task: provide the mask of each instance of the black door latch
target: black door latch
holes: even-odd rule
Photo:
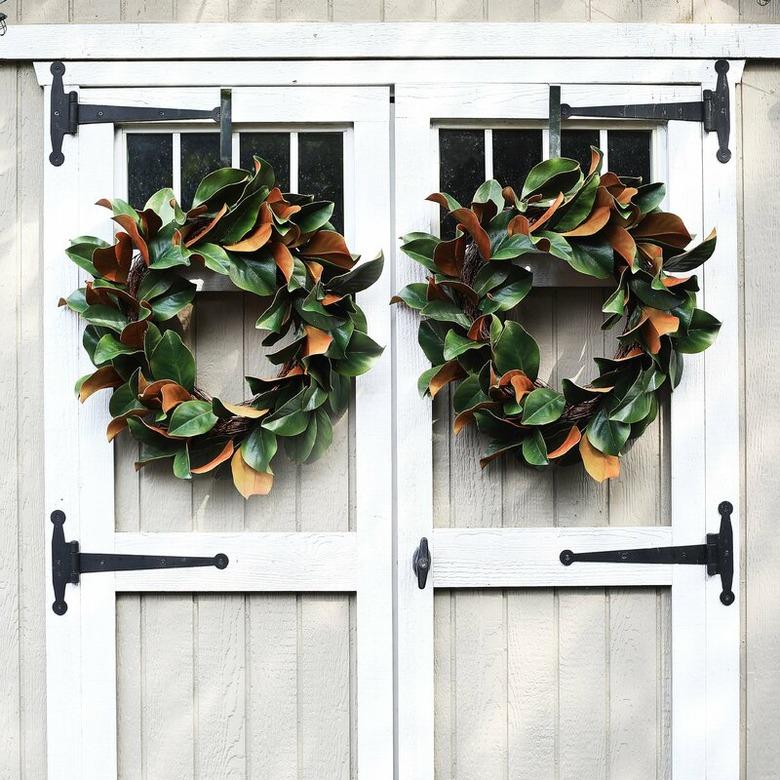
[[[646,564],[674,564],[705,565],[709,576],[720,575],[722,587],[720,601],[728,607],[736,600],[732,588],[734,567],[733,556],[733,534],[731,522],[733,507],[730,502],[724,501],[717,507],[721,517],[719,533],[706,535],[706,544],[575,553],[570,550],[563,550],[559,556],[562,564],[569,567],[574,561]]]
[[[228,557],[221,553],[213,557],[161,556],[122,554],[84,553],[79,550],[79,541],[66,542],[63,528],[66,517],[64,511],[56,510],[51,515],[51,520],[54,525],[52,540],[52,579],[55,598],[51,609],[58,615],[64,615],[68,608],[65,599],[66,584],[78,584],[81,574],[111,571],[125,571],[212,566],[222,570],[228,566]]]
[[[419,589],[424,589],[426,585],[432,562],[427,538],[423,537],[413,555],[412,568],[417,577]]]

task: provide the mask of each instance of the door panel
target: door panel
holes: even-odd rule
[[[111,453],[103,438],[108,418],[104,398],[81,407],[56,394],[47,407],[47,424],[64,421],[75,435],[47,438],[48,503],[67,512],[66,537],[79,540],[83,550],[169,555],[225,552],[231,562],[225,570],[185,569],[95,574],[67,590],[68,612],[49,621],[51,731],[49,765],[51,776],[125,777],[389,777],[392,773],[392,564],[390,406],[389,264],[381,280],[357,299],[367,315],[373,337],[389,348],[370,374],[356,380],[349,412],[334,427],[334,443],[320,462],[302,468],[281,460],[271,496],[243,501],[227,475],[179,482],[157,465],[135,472],[136,446],[119,436]],[[316,197],[334,199],[350,246],[367,259],[389,247],[389,93],[388,89],[244,88],[233,90],[234,164],[267,145],[291,191],[308,186]],[[217,164],[215,127],[207,122],[138,127],[86,126],[66,142],[64,168],[47,173],[50,196],[79,205],[68,224],[47,222],[47,259],[60,293],[77,286],[61,250],[70,234],[112,235],[106,211],[87,205],[106,195],[142,200],[160,186],[170,186],[186,202],[203,173]],[[210,392],[239,402],[248,393],[243,377],[270,373],[255,325],[261,303],[198,271],[199,299],[184,327],[184,338],[197,358],[198,382]],[[219,103],[219,89],[194,90],[83,90],[83,102],[200,107]],[[49,375],[60,391],[87,370],[75,321],[62,328],[62,316],[47,329],[47,354],[67,356]],[[50,464],[57,442],[68,441],[68,463],[55,474]]]
[[[685,380],[656,421],[625,455],[620,480],[598,485],[576,467],[545,474],[493,463],[481,472],[477,463],[484,444],[471,429],[453,437],[450,398],[443,393],[426,409],[417,409],[410,387],[427,366],[416,345],[417,315],[403,311],[398,314],[399,435],[413,456],[399,459],[399,764],[402,776],[419,778],[536,777],[667,776],[698,777],[707,758],[707,697],[713,690],[705,681],[706,620],[724,613],[702,567],[649,565],[589,564],[564,568],[557,557],[563,548],[601,550],[704,542],[705,531],[717,529],[717,505],[705,497],[705,358],[687,355]],[[438,187],[465,201],[484,179],[498,175],[517,188],[530,166],[547,155],[548,84],[455,84],[435,91],[422,84],[396,89],[396,209],[399,231],[454,231],[423,199]],[[702,235],[705,215],[702,193],[704,148],[700,126],[682,122],[651,124],[620,121],[563,125],[562,153],[586,161],[591,143],[606,151],[605,169],[667,182],[666,208],[680,214],[693,232]],[[591,356],[612,354],[615,335],[601,330],[604,289],[549,260],[531,264],[536,289],[518,308],[516,315],[539,342],[543,361],[541,376],[556,387],[565,376],[587,382],[593,375]],[[562,100],[578,106],[700,100],[700,87],[599,85],[562,85]],[[421,537],[429,539],[433,564],[427,589],[419,590],[409,561]],[[412,176],[413,157],[427,149],[432,160],[426,176]],[[398,263],[399,286],[420,277],[403,256]],[[728,778],[724,766],[707,770]],[[704,297],[714,272],[708,267]]]

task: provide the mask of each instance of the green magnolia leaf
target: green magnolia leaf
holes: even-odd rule
[[[361,263],[345,274],[332,277],[328,283],[328,288],[333,292],[340,295],[353,294],[364,290],[373,285],[380,277],[382,273],[384,261],[383,255],[381,254],[372,260]]]
[[[80,288],[65,299],[65,304],[69,309],[78,313],[82,313],[89,307],[86,301],[85,288]]]
[[[631,429],[630,425],[622,422],[610,420],[606,409],[603,405],[591,420],[587,428],[588,439],[595,448],[607,455],[619,455],[628,438]]]
[[[346,352],[346,359],[333,362],[333,370],[344,376],[358,376],[367,372],[385,349],[380,346],[364,333],[356,330],[352,333]]]
[[[475,193],[472,200],[472,204],[482,204],[490,202],[494,204],[497,212],[501,212],[504,207],[504,199],[502,193],[502,188],[499,182],[494,179],[491,179],[481,184]]]
[[[282,416],[273,416],[264,418],[261,424],[263,427],[279,436],[287,437],[291,436],[295,436],[303,432],[308,425],[310,414],[299,410]]]
[[[95,278],[100,277],[92,261],[92,257],[95,249],[110,246],[107,242],[101,239],[89,236],[83,236],[73,240],[71,244],[65,251],[67,255],[73,262]]]
[[[171,379],[191,391],[194,387],[195,375],[195,361],[192,354],[175,331],[167,330],[160,339],[149,358],[149,366],[153,379]]]
[[[626,299],[626,292],[621,284],[607,299],[602,306],[602,312],[615,314],[620,316],[624,315]]]
[[[443,355],[444,343],[446,335],[449,329],[445,324],[432,320],[423,320],[420,324],[418,332],[418,342],[427,358],[433,364],[441,364],[445,362]]]
[[[686,272],[694,269],[700,266],[711,257],[716,247],[717,240],[715,231],[713,231],[707,239],[692,249],[665,260],[663,264],[664,271],[675,272]]]
[[[215,272],[224,275],[229,274],[231,264],[230,259],[227,253],[221,246],[211,243],[198,244],[192,251],[193,254],[202,257],[206,267]]]
[[[268,188],[263,188],[238,202],[219,222],[208,236],[214,240],[220,239],[222,244],[229,245],[239,242],[256,224],[261,204],[265,201],[268,195]]]
[[[675,351],[683,353],[698,353],[704,351],[715,342],[722,323],[705,311],[700,309],[695,309],[685,334],[674,339]]]
[[[327,403],[334,420],[339,419],[348,409],[352,385],[350,378],[345,376],[340,375],[331,370],[331,375],[330,377],[332,389]]]
[[[304,463],[309,457],[317,440],[318,420],[317,415],[310,415],[308,424],[305,430],[297,436],[291,437],[285,439],[285,451],[289,459],[297,463]]]
[[[291,221],[298,225],[302,234],[307,234],[318,230],[324,227],[329,222],[334,210],[334,203],[326,201],[319,201],[306,204],[302,207],[301,211],[291,217]]]
[[[637,298],[645,304],[653,308],[667,311],[674,308],[680,304],[681,300],[676,294],[666,289],[662,290],[653,289],[651,283],[642,278],[638,275],[629,280],[629,285],[631,292],[635,294]]]
[[[188,445],[186,444],[177,450],[174,456],[172,467],[173,472],[175,477],[181,479],[191,479],[190,460]]]
[[[127,317],[120,311],[112,307],[100,304],[93,304],[88,306],[81,312],[81,316],[88,322],[99,327],[105,327],[120,333],[128,323]]]
[[[417,232],[408,234],[402,237],[403,242],[400,248],[407,256],[427,269],[434,272],[437,270],[433,258],[436,246],[440,243],[440,239],[429,234]]]
[[[164,322],[176,316],[182,309],[193,301],[196,291],[196,286],[186,280],[182,280],[187,285],[182,288],[170,293],[151,302],[152,315],[157,321]]]
[[[144,211],[151,209],[159,216],[163,226],[164,226],[174,221],[178,224],[184,224],[186,217],[176,203],[176,199],[175,194],[171,188],[163,188],[151,195],[144,206]]]
[[[561,416],[565,406],[565,399],[562,395],[548,388],[537,388],[529,393],[524,401],[522,419],[522,423],[526,425],[543,425],[554,422]]]
[[[507,235],[498,243],[493,252],[491,260],[496,261],[507,260],[519,257],[525,254],[538,252],[536,246],[530,237],[523,234],[516,234],[512,236]]]
[[[130,355],[138,352],[135,348],[124,345],[117,338],[110,334],[105,334],[99,339],[92,355],[93,362],[97,365],[101,365],[114,359],[120,355]]]
[[[519,304],[528,294],[532,288],[533,277],[530,271],[514,268],[511,275],[514,280],[500,287],[487,295],[486,301],[490,305],[484,306],[480,305],[480,310],[486,313],[492,313],[496,311],[509,311]]]
[[[333,436],[333,430],[330,418],[324,409],[319,409],[315,414],[315,418],[317,422],[317,435],[310,453],[306,460],[306,463],[311,463],[319,459],[331,444]]]
[[[137,410],[144,410],[145,408],[138,398],[138,383],[140,371],[136,370],[127,382],[116,388],[109,399],[109,412],[112,418],[123,416]]]
[[[523,457],[527,463],[533,466],[543,466],[549,463],[547,455],[547,447],[543,437],[539,430],[535,430],[523,439],[522,446],[522,451]]]
[[[471,326],[471,321],[468,316],[464,314],[461,308],[455,302],[436,299],[428,302],[422,310],[421,313],[425,316],[438,321],[455,323],[467,329]]]
[[[483,392],[479,376],[475,374],[471,374],[459,383],[453,395],[452,402],[454,411],[458,414],[466,410],[474,407],[478,404],[488,400],[488,396]]]
[[[666,194],[666,186],[662,183],[648,183],[637,188],[638,190],[637,194],[633,196],[632,203],[638,207],[643,214],[647,214],[657,208],[663,200]]]
[[[230,262],[228,272],[231,280],[235,286],[259,296],[266,296],[273,295],[276,291],[276,265],[270,254],[261,259],[238,257],[235,253],[229,256]]]
[[[445,361],[449,361],[470,350],[479,349],[488,346],[485,342],[477,342],[459,334],[453,330],[449,330],[445,338],[445,341],[443,354]]]
[[[402,302],[411,308],[417,310],[421,310],[427,303],[427,293],[428,285],[425,283],[411,283],[400,290],[396,296],[391,300],[391,303]]]
[[[192,437],[206,433],[214,427],[219,418],[213,412],[211,402],[199,400],[190,400],[178,404],[171,415],[168,429],[169,435],[181,437]]]
[[[596,174],[587,179],[583,186],[570,202],[559,209],[554,216],[555,221],[554,226],[555,231],[559,233],[570,231],[577,227],[591,214],[600,182],[600,177]]]
[[[493,360],[498,373],[503,374],[512,369],[521,369],[531,380],[535,380],[538,375],[540,356],[538,344],[524,329],[519,323],[508,320],[493,346]]]
[[[192,203],[192,209],[213,199],[218,200],[216,196],[220,195],[224,198],[229,194],[237,192],[237,185],[243,186],[250,178],[246,171],[230,168],[221,168],[210,173],[202,179],[197,188]],[[225,199],[221,202],[231,202],[231,200]]]
[[[256,471],[263,473],[272,473],[270,464],[277,451],[278,445],[276,435],[271,431],[258,424],[242,443],[240,448],[242,457],[247,464]]]
[[[574,159],[559,157],[549,159],[535,165],[529,173],[522,189],[522,198],[526,199],[533,195],[540,194],[544,197],[556,197],[560,192],[567,193],[577,185],[582,177],[579,163]]]
[[[613,273],[614,265],[614,255],[612,247],[607,243],[597,243],[589,241],[576,240],[571,242],[571,256],[565,259],[575,271],[597,278],[607,278]]]
[[[512,269],[511,264],[506,264],[489,262],[484,264],[477,274],[473,283],[473,287],[477,295],[481,297],[503,283],[509,275]],[[428,285],[423,285],[426,289]]]

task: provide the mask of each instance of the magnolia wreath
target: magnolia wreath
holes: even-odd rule
[[[332,442],[332,424],[349,406],[351,377],[366,373],[383,350],[367,334],[367,320],[355,301],[355,294],[375,283],[382,271],[382,257],[357,265],[343,237],[329,223],[335,204],[296,194],[282,194],[270,164],[256,157],[253,172],[224,167],[207,175],[198,186],[190,210],[183,212],[170,188],[155,193],[140,211],[121,200],[101,200],[119,226],[113,245],[89,235],[73,239],[66,255],[93,278],[62,302],[86,321],[82,343],[96,370],[77,381],[76,390],[82,402],[98,390],[110,387],[108,441],[125,429],[141,444],[137,468],[156,460],[170,460],[175,477],[185,479],[211,471],[229,462],[235,487],[245,497],[269,493],[273,482],[272,464],[282,439],[287,456],[297,464],[317,460]],[[236,288],[261,297],[265,307],[255,326],[269,333],[261,343],[267,347],[286,341],[267,358],[280,369],[275,377],[245,377],[253,396],[237,403],[211,396],[196,384],[196,361],[183,339],[195,300],[196,285],[185,276],[191,266],[227,276]]]
[[[584,171],[576,160],[554,157],[531,169],[519,194],[491,179],[480,186],[468,208],[444,192],[429,196],[457,222],[455,238],[446,241],[424,232],[404,235],[402,251],[429,272],[427,281],[409,284],[393,299],[421,313],[418,342],[433,366],[418,379],[421,393],[433,397],[450,383],[457,383],[452,394],[455,433],[472,424],[490,439],[481,466],[504,456],[538,469],[582,461],[588,474],[598,482],[620,475],[620,456],[656,417],[662,396],[679,385],[683,369],[683,354],[702,352],[714,342],[721,323],[696,305],[697,278],[689,273],[711,257],[716,243],[715,230],[703,242],[687,250],[692,238],[679,216],[658,209],[666,194],[664,185],[601,172],[602,152],[592,147],[589,170]],[[595,358],[599,376],[583,386],[564,378],[561,393],[539,379],[540,352],[538,344],[519,322],[506,317],[531,291],[533,278],[526,265],[533,254],[543,262],[565,262],[578,273],[615,281],[615,290],[605,299],[603,329],[622,326],[615,356]]]

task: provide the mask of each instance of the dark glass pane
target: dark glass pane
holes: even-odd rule
[[[440,129],[439,134],[440,162],[440,189],[456,198],[463,205],[470,204],[475,191],[485,179],[484,130],[454,129]],[[454,235],[455,223],[449,216],[442,224],[441,237]]]
[[[644,184],[651,181],[651,130],[609,130],[608,135],[608,168],[619,176],[641,177]]]
[[[162,188],[172,186],[172,135],[168,133],[127,133],[127,162],[128,202],[140,210],[152,194]]]
[[[181,202],[184,209],[189,208],[198,185],[205,175],[217,168],[221,167],[219,148],[219,133],[181,133]]]
[[[493,178],[499,181],[502,186],[511,186],[519,195],[528,173],[534,165],[542,161],[543,157],[542,144],[542,130],[493,130]]]
[[[339,232],[343,232],[343,134],[339,132],[327,132],[313,133],[300,133],[298,137],[298,155],[299,159],[298,186],[299,193],[313,195],[316,200],[334,201],[335,209],[331,222]]]
[[[253,155],[258,156],[270,163],[274,170],[278,186],[285,192],[289,190],[290,135],[285,132],[253,132],[240,134],[240,167],[248,171],[253,171]]]
[[[599,130],[579,129],[576,130],[563,130],[561,134],[561,155],[578,161],[586,174],[589,170],[591,158],[590,146],[599,147]]]

